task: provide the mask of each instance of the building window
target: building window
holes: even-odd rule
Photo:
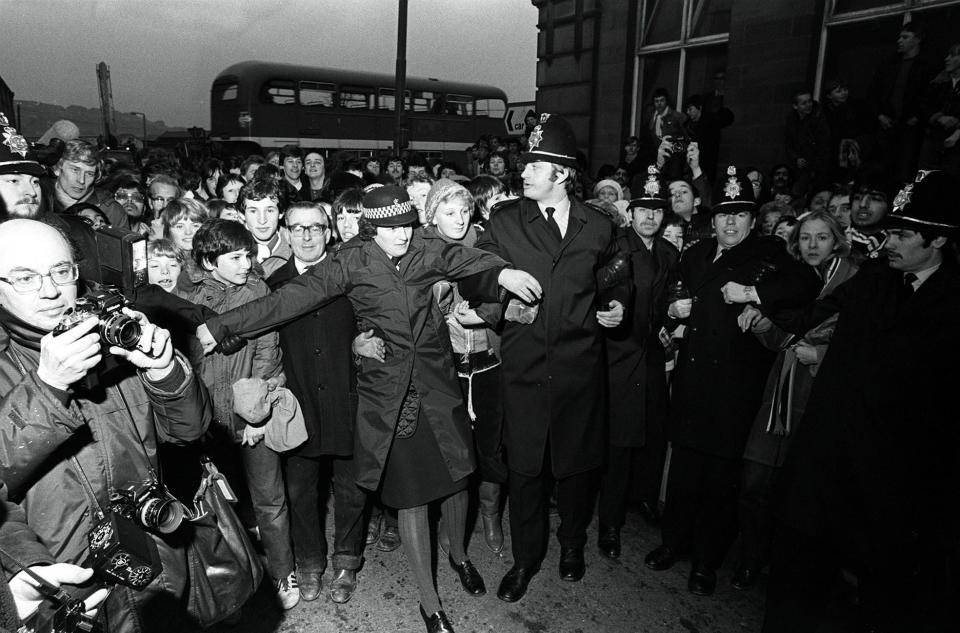
[[[864,97],[876,70],[884,59],[896,54],[896,42],[901,25],[914,19],[922,21],[924,32],[921,49],[941,60],[944,51],[957,40],[955,24],[960,23],[960,0],[832,0],[825,3],[816,76],[815,93],[822,96],[824,83],[838,78],[847,84],[853,98]]]
[[[680,108],[684,99],[693,94],[712,92],[725,75],[732,0],[644,0],[638,32],[638,63],[635,87],[636,95],[633,120],[637,129],[642,125],[646,106],[650,106],[653,90],[664,87],[670,95],[670,106]]]

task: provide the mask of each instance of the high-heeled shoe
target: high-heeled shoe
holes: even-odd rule
[[[427,633],[455,633],[454,629],[448,619],[444,611],[440,610],[428,616],[421,605],[420,612],[426,626]]]

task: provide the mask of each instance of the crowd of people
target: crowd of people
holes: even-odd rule
[[[857,623],[865,631],[944,631],[956,622],[959,516],[950,494],[960,480],[954,408],[960,321],[960,177],[956,154],[960,44],[951,48],[940,76],[920,56],[922,29],[908,23],[898,38],[898,58],[877,72],[870,109],[856,110],[842,81],[828,83],[823,107],[799,91],[784,130],[786,163],[765,169],[718,165],[721,130],[735,119],[716,94],[689,97],[678,113],[665,90],[656,91],[642,135],[626,139],[620,162],[589,175],[569,124],[562,117],[530,112],[524,139],[481,138],[468,150],[463,166],[413,154],[362,158],[286,146],[275,152],[188,164],[161,150],[149,153],[138,167],[104,164],[96,147],[80,139],[64,140],[46,167],[3,115],[0,154],[0,496],[4,503],[0,553],[10,593],[0,591],[0,626],[11,630],[43,599],[30,572],[67,586],[88,582],[89,530],[109,512],[115,492],[162,479],[187,502],[198,482],[184,456],[210,455],[238,494],[239,517],[262,549],[276,599],[283,610],[320,597],[328,561],[334,573],[326,591],[336,604],[350,601],[358,590],[365,548],[402,549],[414,579],[427,632],[453,631],[434,580],[430,507],[441,512],[436,541],[466,593],[482,596],[486,582],[467,554],[470,503],[478,503],[484,546],[499,553],[509,539],[514,564],[498,584],[497,597],[510,603],[523,599],[547,555],[551,506],[558,513],[559,578],[578,583],[586,573],[587,529],[597,514],[597,552],[616,560],[629,507],[661,531],[662,543],[644,558],[655,572],[689,559],[688,589],[709,596],[735,543],[733,587],[748,591],[769,566],[764,632],[812,631],[841,583],[856,586]],[[102,280],[96,234],[109,226],[146,236],[148,284],[130,297],[141,336],[132,346],[103,343],[97,318],[62,326],[88,285]],[[146,588],[118,587],[86,598],[109,631],[141,631],[187,619],[187,544],[147,528],[145,541],[164,564]],[[304,435],[267,433],[271,415],[255,416],[247,405],[251,393],[267,397],[284,426],[302,418]],[[334,516],[332,545],[323,535],[330,492]]]

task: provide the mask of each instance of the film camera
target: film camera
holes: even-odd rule
[[[94,292],[77,299],[73,310],[65,314],[61,322],[54,330],[54,336],[71,329],[92,315],[98,319],[98,331],[103,345],[121,347],[125,349],[134,349],[139,341],[142,332],[139,322],[123,312],[122,308],[132,304],[116,289],[105,286],[98,286]]]
[[[123,490],[114,490],[111,494],[110,512],[96,524],[87,535],[90,553],[87,564],[94,568],[99,577],[111,583],[124,585],[139,590],[144,589],[163,569],[156,543],[145,530],[168,535],[179,527],[184,517],[184,507],[152,473],[147,480]]]
[[[685,136],[671,136],[671,149],[674,156],[685,156],[691,141],[691,139]]]
[[[48,598],[40,604],[39,608],[24,619],[18,631],[37,633],[103,633],[103,628],[95,618],[86,615],[84,604],[80,599],[72,596],[62,589],[44,581],[37,587],[41,594]],[[37,576],[33,576],[39,582],[43,580]]]

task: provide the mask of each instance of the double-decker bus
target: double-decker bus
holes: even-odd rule
[[[230,66],[217,76],[211,87],[211,140],[225,145],[257,143],[264,149],[280,147],[289,143],[330,152],[345,150],[363,157],[394,145],[396,95],[393,75],[254,61],[247,61]],[[506,95],[502,90],[490,86],[425,78],[407,77],[404,96],[407,121],[409,148],[435,158],[462,157],[462,151],[484,134],[503,134],[503,119],[506,109]]]

